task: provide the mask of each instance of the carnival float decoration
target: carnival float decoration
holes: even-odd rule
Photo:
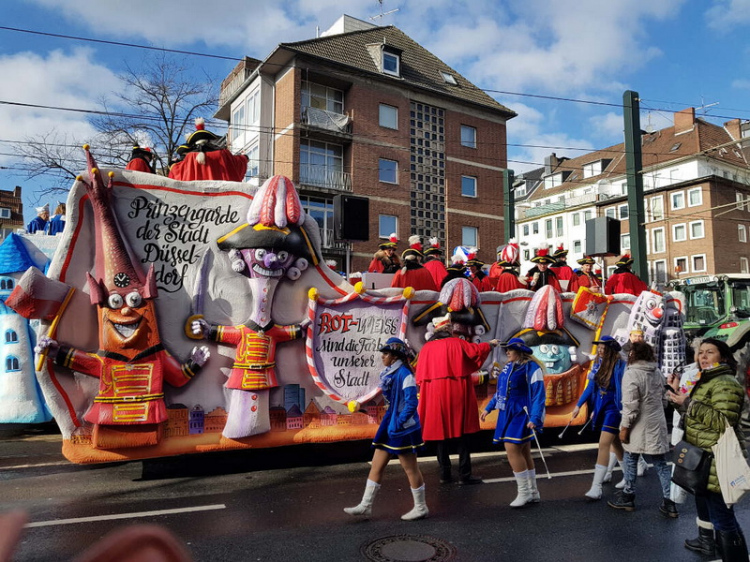
[[[386,409],[378,388],[378,349],[390,336],[406,339],[417,352],[429,336],[432,317],[449,315],[463,337],[474,341],[507,340],[516,335],[527,339],[545,370],[548,405],[545,426],[564,426],[582,390],[593,341],[602,335],[627,332],[636,297],[618,294],[598,301],[586,322],[575,321],[574,304],[581,294],[559,293],[551,288],[534,293],[526,289],[480,292],[466,278],[451,279],[440,292],[395,288],[365,290],[361,284],[353,286],[329,268],[322,256],[320,231],[315,220],[304,211],[295,187],[288,178],[275,175],[258,188],[213,170],[207,180],[197,156],[191,166],[195,171],[179,180],[139,171],[98,169],[89,150],[89,170],[74,183],[68,198],[68,223],[46,275],[32,267],[20,279],[8,300],[21,315],[39,319],[36,378],[63,434],[63,454],[74,463],[94,463],[226,450],[372,438]],[[496,349],[476,379],[480,407],[491,392],[488,375],[506,363],[504,354]],[[680,351],[672,324],[659,334],[663,363]],[[665,296],[665,316],[680,318],[680,303]],[[209,162],[221,162],[209,142],[199,145]],[[585,408],[575,422],[585,421]]]

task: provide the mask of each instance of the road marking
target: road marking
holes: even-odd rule
[[[199,506],[184,508],[171,509],[141,512],[137,512],[87,517],[36,522],[32,522],[25,525],[26,528],[51,526],[112,520],[126,519],[185,513],[203,511],[225,509],[225,504],[215,504],[213,505]]]
[[[536,473],[537,481],[546,480],[551,478],[562,477],[575,476],[587,474],[593,474],[595,471],[591,469],[582,469],[580,470],[551,473],[549,478],[547,477],[545,472],[540,472],[538,469]],[[506,477],[490,479],[483,479],[486,484],[510,482],[516,481],[514,475],[509,477]],[[621,471],[620,467],[615,467],[612,472]],[[654,464],[649,464],[648,467],[652,468]],[[672,462],[668,462],[667,465],[672,466]]]
[[[0,466],[0,470],[10,470],[30,468],[44,467],[51,466],[61,466],[65,465],[70,466],[75,466],[69,461],[55,461],[57,462],[39,463],[18,465],[8,466]]]
[[[543,449],[544,454],[552,456],[557,452],[567,453],[598,449],[598,443],[591,443],[589,444],[578,444],[564,445],[548,447]],[[479,458],[508,457],[505,451],[499,450],[497,451],[471,453],[471,458]],[[418,457],[418,462],[436,462],[438,457],[432,456]],[[532,449],[532,456],[536,455],[538,458],[538,449]],[[452,460],[458,459],[458,455],[449,455]]]

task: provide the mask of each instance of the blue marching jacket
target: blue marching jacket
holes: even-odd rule
[[[576,406],[580,407],[588,401],[593,413],[593,420],[596,421],[605,410],[612,410],[619,413],[622,408],[622,380],[626,366],[626,362],[620,358],[615,364],[611,378],[609,388],[605,389],[599,387],[596,383],[596,375],[601,364],[601,361],[597,361],[594,365],[588,377],[589,379],[587,386],[579,399]]]
[[[401,448],[405,443],[396,443],[402,438],[417,432],[421,443],[421,426],[417,412],[418,399],[416,381],[413,373],[401,363],[395,370],[384,375],[381,380],[381,386],[384,397],[389,404],[375,439],[376,443],[389,443],[394,448]]]
[[[540,432],[544,423],[546,398],[542,368],[532,360],[523,364],[507,363],[498,377],[497,384],[497,390],[485,409],[488,414],[494,409],[498,409],[498,418],[494,441],[499,442],[508,441],[514,443],[522,443],[532,438],[532,431],[526,427],[529,418]],[[528,415],[524,410],[524,406],[528,411]]]

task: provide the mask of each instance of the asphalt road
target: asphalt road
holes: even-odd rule
[[[396,461],[389,466],[370,521],[353,520],[341,508],[359,503],[368,469],[369,444],[362,442],[192,456],[154,461],[88,466],[74,466],[61,457],[59,435],[36,429],[0,431],[0,499],[2,510],[24,509],[31,517],[13,561],[68,561],[109,532],[129,524],[153,523],[165,526],[186,546],[196,561],[354,561],[372,559],[374,540],[407,535],[384,543],[390,546],[379,551],[382,560],[424,560],[422,544],[446,544],[456,561],[694,561],[706,560],[682,547],[684,539],[695,535],[695,509],[691,502],[680,507],[680,519],[667,520],[658,513],[659,485],[654,470],[638,481],[637,510],[631,514],[613,510],[603,501],[589,503],[582,497],[590,484],[595,456],[592,443],[559,441],[551,430],[543,440],[544,454],[553,477],[547,480],[542,462],[536,460],[542,503],[520,509],[508,508],[517,491],[503,453],[486,446],[492,435],[486,432],[477,436],[478,453],[473,456],[475,473],[485,478],[485,484],[475,486],[439,485],[435,457],[423,456],[420,465],[425,475],[430,518],[408,524],[398,518],[412,507],[406,477]],[[737,509],[741,524],[750,530],[750,511],[743,502]],[[605,487],[605,499],[615,493],[612,484]],[[432,552],[443,553],[437,545]]]

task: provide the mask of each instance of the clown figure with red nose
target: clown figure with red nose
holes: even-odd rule
[[[191,331],[196,336],[236,347],[235,360],[225,387],[229,393],[229,413],[223,436],[233,440],[270,431],[269,402],[269,390],[278,386],[275,357],[278,344],[303,337],[305,325],[281,325],[273,323],[272,312],[275,290],[283,279],[297,280],[310,263],[317,266],[318,260],[304,225],[306,217],[294,185],[285,176],[274,176],[265,182],[255,195],[248,212],[247,222],[221,237],[217,242],[220,250],[228,252],[233,270],[247,278],[252,301],[250,318],[243,324],[231,326],[211,324],[202,319],[191,320]]]

